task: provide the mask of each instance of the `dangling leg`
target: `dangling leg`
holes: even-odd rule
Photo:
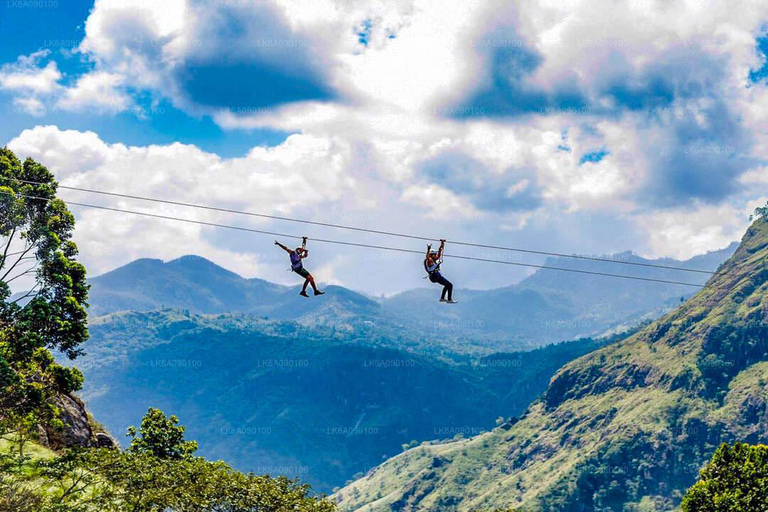
[[[306,297],[310,297],[307,293],[307,288],[310,283],[310,279],[311,275],[303,267],[298,269],[294,269],[294,272],[301,276],[305,278],[302,289],[300,295]]]
[[[325,293],[319,290],[315,282],[314,277],[310,274],[307,278],[307,280],[311,285],[314,291],[314,295],[321,295]]]
[[[453,287],[452,283],[440,274],[437,277],[437,282],[443,286],[441,297],[441,301],[448,301],[448,302],[452,301],[452,293]]]
[[[447,299],[450,303],[453,299],[452,298],[453,285],[451,282],[444,278],[445,279],[444,288],[444,294],[446,290],[447,292]]]
[[[447,291],[446,284],[448,282],[439,272],[435,272],[430,276],[430,280],[434,283],[437,283],[443,286],[443,291],[442,289],[440,301],[445,303],[446,299],[446,295]]]

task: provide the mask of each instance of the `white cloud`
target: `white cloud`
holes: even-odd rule
[[[49,55],[50,51],[44,50],[32,54],[28,56],[20,56],[16,63],[3,65],[0,69],[0,89],[11,91],[28,97],[34,95],[55,93],[62,77],[55,61],[49,61],[44,67],[40,67],[40,61]]]
[[[644,87],[643,76],[655,66],[673,62],[678,66],[672,71],[681,78],[689,80],[706,79],[713,71],[724,74],[733,85],[743,85],[749,67],[759,67],[760,63],[755,52],[755,37],[761,29],[768,14],[768,5],[758,0],[742,2],[737,10],[727,1],[708,2],[705,9],[697,2],[664,2],[595,0],[579,2],[543,2],[528,0],[513,4],[500,3],[492,6],[485,37],[499,45],[505,42],[531,48],[541,56],[540,64],[527,81],[541,90],[553,91],[569,82],[596,98],[612,83],[622,84],[628,78],[630,87]],[[701,66],[703,55],[711,56],[727,69],[714,69],[710,66]],[[484,71],[488,74],[492,67],[486,64]],[[677,58],[682,54],[688,58]]]
[[[75,84],[67,89],[56,104],[63,109],[70,111],[79,111],[91,109],[102,112],[120,113],[128,109],[132,104],[132,100],[123,88],[124,79],[121,75],[97,71],[80,76]]]
[[[343,144],[306,135],[292,135],[281,145],[269,148],[255,148],[244,158],[224,159],[190,145],[174,144],[163,146],[134,147],[105,143],[93,132],[62,131],[52,125],[25,131],[7,145],[20,156],[34,158],[48,166],[62,184],[111,191],[129,191],[133,194],[268,213],[299,214],[303,211],[354,197],[355,183],[347,171],[351,155]],[[223,248],[219,243],[221,234],[212,228],[146,219],[114,213],[86,210],[79,215],[77,237],[92,271],[100,272],[138,257],[153,254],[167,258],[192,253],[233,262],[234,269],[252,276],[258,259],[249,246]],[[94,203],[207,221],[257,227],[264,225],[264,221],[180,207],[160,206],[150,203],[89,196],[80,193],[63,191],[65,197],[77,202]]]
[[[17,111],[31,115],[35,117],[42,117],[47,111],[45,104],[37,98],[31,97],[26,98],[22,97],[17,97],[12,101]]]
[[[740,181],[742,183],[746,186],[750,186],[765,187],[768,183],[768,167],[764,166],[756,168],[745,174],[741,176]]]
[[[44,59],[51,59],[50,51],[44,50],[26,56],[21,56],[16,63],[3,65],[0,69],[0,89],[10,92],[14,97],[14,103],[19,111],[38,117],[55,110],[78,111],[92,109],[96,111],[115,114],[123,112],[132,105],[132,101],[125,89],[125,77],[119,74],[100,71],[94,71],[79,76],[73,86],[62,85],[63,76],[55,60],[49,60],[43,65]]]
[[[55,61],[50,61],[43,66],[41,62],[51,54],[48,50],[42,50],[27,56],[20,56],[15,63],[0,66],[0,89],[9,93],[13,98],[14,111],[37,117],[44,116],[48,112],[47,101],[62,89],[60,82],[62,75]]]
[[[33,93],[16,98],[18,107],[41,115],[48,100],[67,110],[113,112],[134,107],[130,94],[148,92],[152,100],[167,99],[193,115],[209,115],[226,130],[270,128],[297,133],[275,148],[254,148],[245,158],[225,159],[189,145],[134,147],[105,143],[94,134],[39,128],[22,134],[13,144],[58,170],[65,182],[273,212],[303,212],[320,217],[380,210],[383,225],[424,223],[446,230],[470,226],[490,237],[499,225],[530,234],[538,229],[529,217],[545,209],[549,214],[610,214],[637,231],[633,241],[653,254],[684,255],[718,248],[736,237],[743,226],[741,203],[755,200],[754,186],[764,184],[765,169],[751,167],[768,157],[768,89],[762,84],[746,87],[747,73],[763,64],[754,42],[768,16],[768,3],[750,0],[736,9],[725,2],[650,2],[599,0],[501,3],[422,0],[348,2],[343,0],[192,3],[187,0],[165,2],[98,0],[86,24],[86,36],[79,49],[95,68],[64,89],[56,64],[43,54],[4,68],[6,89],[17,92],[28,79]],[[207,97],[228,79],[212,80],[202,93],[190,89],[198,70],[213,63],[281,64],[289,82],[306,77],[311,86],[332,91],[327,97],[290,98],[273,104],[251,105],[259,96]],[[695,158],[682,152],[687,139],[703,146],[740,142],[732,159]],[[522,110],[496,113],[478,103],[489,90]],[[446,168],[458,161],[466,162],[466,176],[424,172],[425,165],[437,161]],[[211,254],[219,250],[205,229],[185,231]],[[245,268],[255,269],[246,251],[225,250]],[[608,153],[600,162],[581,162],[582,155],[603,149]],[[149,236],[137,251],[150,251],[158,241]],[[596,252],[601,248],[568,246],[569,251]],[[87,237],[107,243],[94,227]],[[599,232],[602,227],[582,224],[584,232]],[[473,222],[481,217],[490,224],[486,229]],[[573,107],[559,95],[572,93]],[[137,220],[126,227],[142,233]],[[330,275],[349,279],[336,267]],[[215,101],[233,102],[220,108]]]
[[[402,195],[402,199],[416,206],[426,212],[428,218],[437,218],[450,220],[459,218],[478,218],[481,214],[467,201],[462,199],[452,192],[434,184],[426,186],[413,185],[405,189]]]
[[[646,215],[635,216],[635,222],[648,236],[649,256],[658,257],[673,257],[679,259],[685,259],[717,249],[725,247],[732,242],[741,238],[749,223],[748,219],[751,207],[727,205],[717,206],[701,206],[695,209],[682,209],[650,213]],[[755,202],[755,206],[761,203]]]

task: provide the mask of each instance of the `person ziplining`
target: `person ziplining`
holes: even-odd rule
[[[311,273],[308,272],[303,266],[303,262],[302,260],[308,257],[308,250],[306,249],[307,237],[303,237],[302,246],[292,250],[286,246],[277,241],[273,243],[289,253],[291,265],[291,270],[305,279],[300,295],[308,298],[307,289],[308,285],[312,286],[315,296],[323,295],[325,292],[319,290]]]
[[[445,240],[441,239],[441,243],[438,251],[433,251],[430,243],[427,247],[426,257],[424,261],[424,267],[428,275],[429,280],[433,283],[437,283],[443,285],[440,301],[451,304],[457,303],[452,298],[453,284],[449,281],[441,274],[440,269],[442,262]]]

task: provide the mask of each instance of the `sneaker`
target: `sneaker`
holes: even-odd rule
[[[300,295],[304,297],[309,297],[309,296],[305,290],[304,290],[300,292]]]
[[[448,299],[442,298],[438,300],[441,302],[449,302],[446,300]]]
[[[325,294],[325,292],[319,290],[315,290],[314,293],[315,296],[317,296]]]
[[[449,300],[445,301],[446,303],[451,304],[455,304],[458,302],[452,299]]]

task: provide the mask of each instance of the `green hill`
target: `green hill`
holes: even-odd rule
[[[322,301],[306,299],[298,295],[299,286],[284,286],[257,279],[246,279],[199,256],[186,256],[167,262],[154,259],[141,259],[102,275],[88,280],[91,286],[89,314],[93,317],[121,311],[145,311],[160,308],[182,308],[203,314],[235,313],[239,312],[279,319],[304,320],[318,324],[325,318],[332,317],[335,322],[341,322],[352,317],[377,317],[379,307],[376,302],[360,294],[341,287],[328,287],[331,292]]]
[[[506,507],[542,511],[639,511],[670,510],[678,505],[685,489],[695,481],[698,471],[721,441],[768,442],[768,321],[768,220],[758,220],[748,231],[734,256],[724,264],[703,290],[674,311],[629,338],[586,355],[558,370],[541,399],[532,404],[519,420],[470,439],[413,449],[386,462],[336,494],[342,510],[377,511],[454,510],[467,511],[476,508]]]
[[[408,340],[380,339],[371,325],[349,329],[310,327],[291,322],[266,320],[242,315],[196,315],[187,311],[161,310],[142,313],[118,313],[93,320],[90,339],[84,346],[86,354],[77,361],[86,378],[83,394],[91,411],[116,435],[139,421],[148,402],[184,417],[191,435],[201,441],[201,452],[208,458],[226,460],[239,469],[301,478],[320,491],[328,491],[383,461],[382,457],[397,455],[406,442],[474,435],[492,429],[499,415],[518,414],[545,389],[547,381],[560,366],[606,343],[587,339],[548,346],[536,351],[494,355],[478,358],[459,356],[440,358],[393,347],[398,341],[406,348]]]

